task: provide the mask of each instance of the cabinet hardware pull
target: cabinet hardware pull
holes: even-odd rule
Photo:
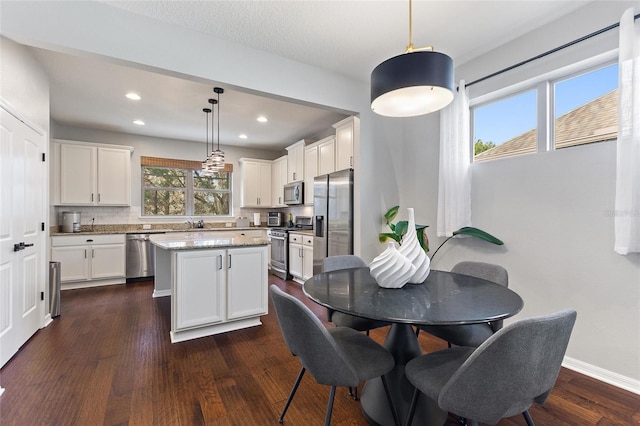
[[[94,195],[92,192],[91,197],[91,202],[95,201],[94,200]]]
[[[353,167],[353,156],[350,156],[350,166]]]
[[[84,257],[86,260],[87,256],[87,251],[85,248],[84,253]]]
[[[230,270],[231,266],[231,254],[229,254],[228,257],[228,267]]]
[[[96,250],[92,249],[92,258],[96,257],[95,256],[95,251]]]
[[[101,195],[102,194],[98,193],[98,202],[102,201],[101,200]]]

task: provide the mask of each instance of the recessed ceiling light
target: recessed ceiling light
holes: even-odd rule
[[[130,92],[125,95],[128,99],[133,100],[141,100],[141,98],[138,94],[133,92]]]
[[[246,134],[240,134],[239,137],[241,139],[246,139],[248,138]]]
[[[268,121],[268,119],[267,118],[263,116],[259,116],[257,119],[258,122],[264,123]]]
[[[139,120],[134,120],[133,123],[140,126],[144,126],[145,124],[145,122],[141,120],[137,119]]]

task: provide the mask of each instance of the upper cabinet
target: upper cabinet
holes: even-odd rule
[[[304,160],[305,164],[304,177],[304,204],[314,204],[314,179],[318,174],[318,143],[314,143],[305,147],[305,156]]]
[[[318,163],[317,176],[331,173],[336,171],[335,164],[335,136],[331,136],[318,141]]]
[[[287,158],[287,166],[288,170],[287,175],[287,183],[298,181],[302,181],[304,178],[304,151],[306,143],[306,140],[302,140],[286,148],[288,153]]]
[[[53,145],[52,160],[52,197],[54,205],[99,206],[129,206],[131,202],[131,154],[134,148],[122,146],[97,144],[72,141],[60,141],[56,140]]]
[[[272,161],[272,206],[277,207],[285,207],[284,200],[284,186],[287,182],[287,155]]]
[[[241,207],[270,207],[272,202],[272,162],[267,160],[242,158],[239,160],[241,172]]]
[[[336,130],[335,145],[335,170],[337,171],[350,168],[354,168],[354,149],[359,141],[360,133],[360,126],[359,117],[351,116],[333,125]]]

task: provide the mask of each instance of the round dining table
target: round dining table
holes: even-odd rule
[[[370,319],[386,321],[392,324],[383,344],[395,358],[395,367],[386,377],[401,424],[405,423],[413,389],[404,372],[405,365],[414,358],[423,354],[412,325],[459,325],[483,323],[505,319],[518,313],[523,308],[523,300],[518,294],[504,286],[475,277],[442,271],[432,270],[422,284],[408,284],[398,289],[381,288],[370,274],[369,267],[320,273],[307,280],[303,286],[304,293],[314,302],[333,310]],[[369,423],[375,425],[394,425],[393,418],[387,402],[381,378],[366,381],[361,393],[361,409]],[[447,415],[434,402],[422,394],[412,425],[444,425]]]

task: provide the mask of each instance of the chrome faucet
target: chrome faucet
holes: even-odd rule
[[[204,221],[201,219],[200,219],[197,224],[197,227],[200,228],[204,228]]]

